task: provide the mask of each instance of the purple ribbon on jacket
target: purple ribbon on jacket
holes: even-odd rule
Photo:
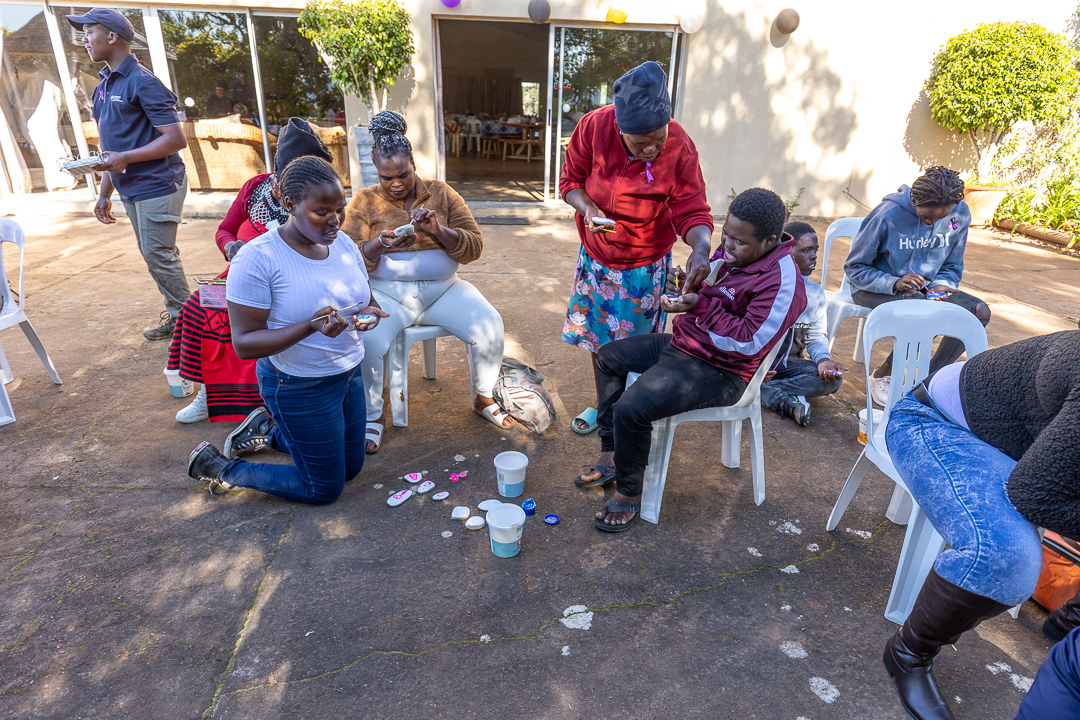
[[[652,162],[646,162],[646,171],[647,181],[651,183],[654,181],[654,177],[651,172],[651,168]]]

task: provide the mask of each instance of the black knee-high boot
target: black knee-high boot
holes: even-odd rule
[[[895,682],[903,706],[915,720],[955,720],[937,687],[931,673],[932,660],[943,646],[955,643],[963,633],[973,628],[983,621],[1006,611],[1010,607],[992,599],[972,593],[945,580],[932,568],[907,620],[886,646],[883,659],[886,669]]]

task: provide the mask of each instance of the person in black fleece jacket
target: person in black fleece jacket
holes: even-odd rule
[[[894,405],[885,434],[890,456],[914,498],[949,547],[938,557],[922,588],[909,617],[885,648],[884,665],[895,681],[904,708],[918,720],[946,720],[954,718],[930,675],[932,661],[942,646],[955,643],[963,632],[1029,598],[1041,570],[1040,526],[1073,538],[1080,534],[1080,362],[1080,330],[1037,337],[977,354],[967,361],[944,366]]]

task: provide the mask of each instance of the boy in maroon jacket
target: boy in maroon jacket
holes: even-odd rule
[[[673,321],[673,333],[632,336],[603,346],[597,355],[601,457],[590,472],[574,480],[582,488],[617,480],[616,494],[596,516],[596,528],[609,532],[623,532],[638,520],[640,496],[651,443],[652,422],[696,408],[726,406],[737,402],[757,368],[776,343],[780,342],[807,305],[801,274],[791,255],[792,240],[782,232],[787,213],[781,199],[772,191],[756,188],[742,192],[731,204],[722,232],[722,245],[714,258],[723,257],[713,285],[703,285],[701,291],[663,300],[665,312],[685,313]],[[624,387],[629,372],[641,373],[641,377],[629,388]],[[669,289],[679,289],[673,274],[669,276]]]

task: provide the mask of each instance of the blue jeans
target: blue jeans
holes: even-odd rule
[[[1041,667],[1029,692],[1022,702],[1016,720],[1074,720],[1080,717],[1080,627],[1072,631],[1052,648],[1049,658]]]
[[[801,395],[808,398],[825,396],[835,392],[842,386],[842,380],[822,380],[817,369],[817,363],[803,358],[789,357],[783,366],[776,369],[776,374],[773,379],[761,385],[761,400],[763,405],[775,410],[783,396]]]
[[[261,396],[276,422],[269,439],[271,449],[291,455],[294,465],[261,464],[235,460],[221,473],[221,479],[233,485],[256,490],[287,499],[312,504],[331,503],[341,495],[345,482],[359,474],[365,459],[366,408],[362,373],[359,365],[344,373],[320,378],[295,377],[279,371],[267,359],[260,359],[256,367]]]
[[[886,439],[892,461],[916,501],[949,546],[937,559],[934,569],[946,580],[969,591],[1007,605],[1016,605],[1027,599],[1034,589],[1042,566],[1042,551],[1037,529],[1014,508],[1006,495],[1006,485],[1016,461],[907,394],[894,405],[886,431]]]

